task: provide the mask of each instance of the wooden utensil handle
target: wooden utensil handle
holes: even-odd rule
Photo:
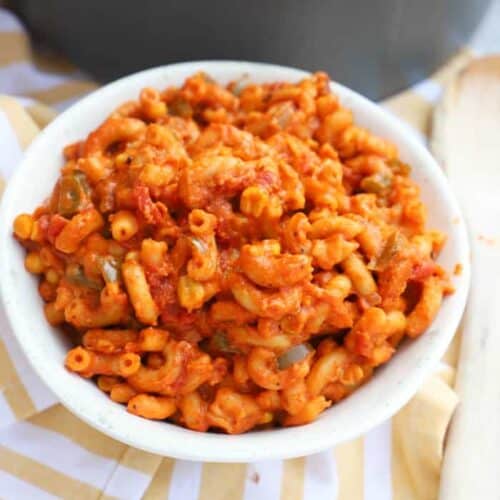
[[[473,61],[448,88],[436,114],[434,137],[437,142],[451,183],[460,200],[469,224],[472,254],[472,284],[467,308],[463,322],[462,340],[456,387],[461,402],[453,419],[446,447],[441,483],[440,496],[441,500],[487,500],[500,498],[500,56]]]
[[[500,332],[500,253],[488,241],[482,240],[473,243],[473,277],[469,301],[463,323],[463,333],[460,360],[456,386],[461,401],[453,419],[447,444],[441,482],[441,500],[462,500],[500,498]]]

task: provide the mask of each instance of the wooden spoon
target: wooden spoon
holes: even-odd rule
[[[500,55],[474,60],[459,74],[446,90],[442,101],[437,107],[434,118],[433,145],[436,156],[441,160],[454,190],[464,210],[469,227],[472,253],[472,285],[464,320],[456,387],[461,402],[453,418],[445,452],[440,491],[440,500],[500,499]]]

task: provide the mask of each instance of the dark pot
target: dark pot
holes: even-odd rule
[[[210,1],[198,0],[146,0],[138,1],[116,0],[13,0],[13,5],[36,35],[65,54],[76,64],[101,80],[110,80],[144,68],[179,61],[205,59],[234,59],[271,62],[312,70],[325,69],[335,79],[375,99],[389,95],[423,78],[435,69],[466,41],[481,18],[490,0],[260,0],[247,1],[227,0]]]

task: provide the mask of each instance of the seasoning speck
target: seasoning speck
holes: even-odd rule
[[[249,479],[256,484],[258,484],[260,481],[260,475],[256,472],[252,472],[254,473],[250,474]]]

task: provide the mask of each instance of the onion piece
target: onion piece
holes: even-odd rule
[[[368,269],[380,272],[384,270],[388,266],[391,261],[398,253],[402,251],[405,245],[405,238],[398,229],[390,234],[382,251],[379,256],[373,259],[372,258],[373,262],[368,263]]]
[[[104,256],[99,259],[99,263],[101,268],[102,275],[106,283],[111,283],[118,282],[120,277],[120,264],[114,257],[110,256]]]
[[[61,215],[69,217],[73,215],[84,207],[87,203],[91,192],[85,174],[80,171],[76,170],[71,173],[62,176],[58,185],[58,189],[57,212]]]
[[[216,331],[212,339],[213,346],[219,351],[225,353],[229,353],[236,354],[241,352],[233,346],[232,346],[227,336],[226,332],[220,331]]]
[[[189,240],[193,247],[201,254],[206,254],[208,250],[207,244],[202,239],[195,237],[190,237]]]
[[[193,114],[193,109],[188,101],[187,101],[181,97],[177,97],[172,101],[168,105],[168,110],[169,114],[174,116],[178,116],[182,118],[190,118]]]
[[[277,105],[273,113],[273,117],[277,120],[277,122],[281,129],[285,129],[290,122],[292,118],[296,111],[294,104],[290,101],[286,101],[282,103]]]
[[[278,357],[278,365],[281,370],[283,370],[289,367],[293,364],[304,360],[307,356],[313,349],[311,345],[307,343],[305,343],[294,346],[284,353]]]
[[[77,212],[80,206],[81,200],[81,196],[80,185],[74,176],[70,175],[64,175],[59,182],[59,193],[57,210],[60,215],[65,216],[71,216]]]
[[[99,283],[90,279],[86,276],[83,268],[81,265],[74,263],[68,265],[65,271],[65,274],[67,281],[75,285],[84,287],[96,290],[100,290],[104,287]]]
[[[73,175],[75,179],[76,180],[85,196],[90,197],[91,195],[91,190],[89,185],[88,182],[86,174],[82,171],[78,170],[74,170]]]
[[[392,185],[392,177],[386,173],[379,172],[367,177],[366,177],[361,181],[360,186],[363,191],[370,193],[380,194],[389,189]]]
[[[251,82],[248,74],[246,74],[242,76],[242,77],[235,81],[231,82],[228,88],[235,96],[239,97],[242,92]]]

